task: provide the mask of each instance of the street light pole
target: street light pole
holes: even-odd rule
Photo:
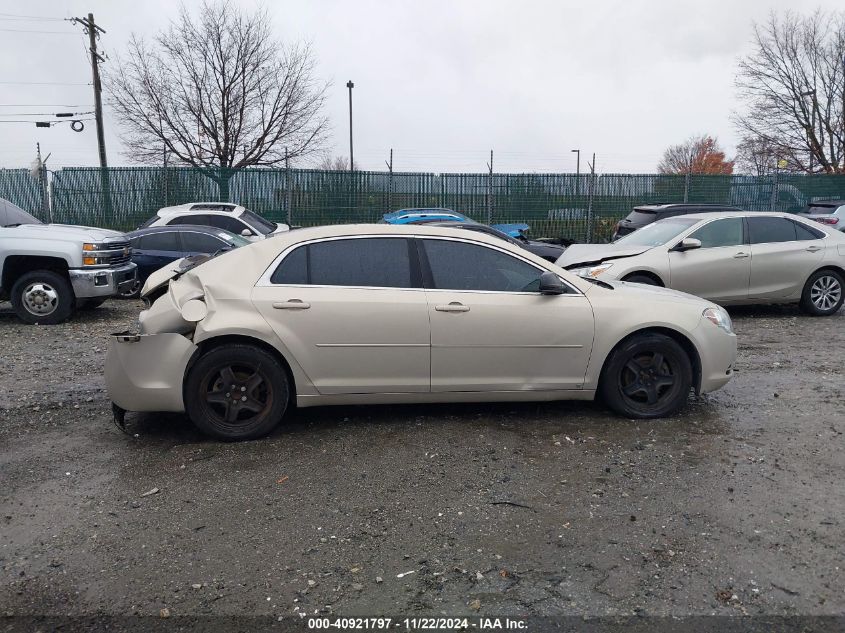
[[[352,114],[352,89],[354,88],[354,84],[350,79],[346,85],[349,91],[349,135],[350,157],[350,171],[354,171],[353,137]]]
[[[576,154],[576,205],[577,203],[577,199],[580,194],[580,149],[572,149],[571,152]]]

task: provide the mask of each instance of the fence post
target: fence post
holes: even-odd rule
[[[393,208],[392,203],[393,181],[393,150],[391,147],[390,152],[390,157],[389,162],[386,163],[389,171],[388,180],[388,198],[387,211],[391,211]]]
[[[286,222],[290,228],[292,224],[292,198],[291,175],[289,161],[289,156],[287,148],[285,148],[285,196],[286,218]]]
[[[772,191],[771,195],[770,204],[770,211],[775,211],[779,192],[779,167],[776,165],[773,175]]]
[[[688,203],[689,201],[690,178],[690,171],[688,170],[685,174],[684,193],[683,203]]]
[[[592,243],[593,237],[593,203],[595,179],[595,153],[593,153],[592,161],[589,165],[590,169],[590,179],[588,189],[587,225],[586,234],[586,243]]]
[[[488,225],[492,224],[493,216],[493,149],[490,152],[490,161],[488,164],[488,175],[487,198],[487,223]]]

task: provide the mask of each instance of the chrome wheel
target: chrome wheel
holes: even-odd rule
[[[32,315],[41,317],[49,315],[56,311],[59,306],[59,295],[55,288],[48,284],[43,282],[35,282],[27,285],[24,289],[22,295],[22,304],[27,311]]]
[[[826,275],[818,277],[810,288],[810,298],[814,306],[818,309],[825,312],[832,309],[840,300],[842,296],[842,287],[839,279],[831,275]]]

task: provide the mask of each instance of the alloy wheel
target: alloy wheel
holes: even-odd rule
[[[825,275],[818,278],[811,287],[810,292],[810,298],[814,306],[818,309],[823,311],[827,311],[834,307],[840,300],[842,293],[842,287],[838,279],[831,275]]]
[[[656,352],[651,354],[639,354],[628,361],[620,372],[619,381],[619,386],[624,397],[638,404],[656,405],[670,397],[677,378],[673,368],[662,353]]]
[[[260,365],[252,366],[242,363],[224,364],[205,375],[206,379],[202,381],[200,397],[204,399],[206,411],[220,425],[231,428],[249,425],[262,416],[272,407],[274,394],[272,384],[262,371]]]

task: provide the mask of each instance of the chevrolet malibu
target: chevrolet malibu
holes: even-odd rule
[[[140,313],[139,331],[113,335],[104,372],[118,422],[127,410],[185,412],[203,432],[228,440],[257,438],[271,431],[292,406],[499,401],[592,400],[598,395],[614,411],[629,418],[654,418],[673,414],[687,401],[691,390],[701,393],[719,389],[730,380],[737,347],[730,319],[723,309],[702,299],[666,289],[580,278],[520,248],[493,237],[452,228],[423,226],[343,225],[298,230],[214,257],[189,258],[151,275],[142,292],[150,307]]]
[[[659,220],[610,244],[600,245],[575,245],[568,248],[555,263],[581,276],[609,281],[616,279],[643,284],[668,287],[697,295],[723,305],[797,303],[806,312],[815,316],[829,316],[839,311],[845,297],[845,234],[802,218],[781,213],[745,212],[723,212],[688,215]]]

